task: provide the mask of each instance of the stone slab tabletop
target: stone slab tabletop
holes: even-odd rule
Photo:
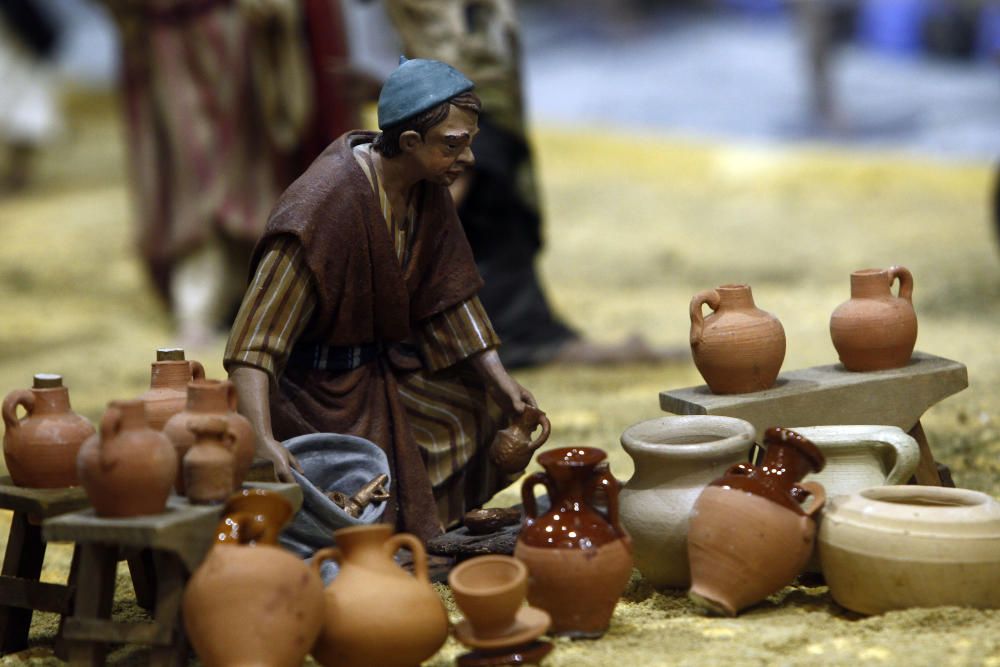
[[[89,503],[84,489],[80,486],[75,487],[48,489],[31,488],[15,486],[9,475],[0,477],[0,508],[23,512],[33,517],[44,518],[55,516],[87,507]]]
[[[768,427],[778,425],[791,427],[800,426],[853,424],[877,424],[897,426],[909,432],[929,407],[969,386],[967,368],[959,362],[916,351],[909,364],[902,368],[870,372],[851,372],[838,363],[781,373],[774,387],[765,391],[734,395],[715,395],[704,385],[660,392],[660,405],[664,411],[681,415],[722,415],[744,419],[754,425],[759,435]]]

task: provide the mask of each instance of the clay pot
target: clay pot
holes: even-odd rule
[[[1000,608],[1000,504],[987,494],[965,489],[915,486],[875,487],[833,499],[825,511],[818,538],[818,549],[825,578],[836,603],[857,612],[871,614],[913,607],[957,606],[983,608]]]
[[[16,390],[7,395],[2,405],[2,414],[6,429],[3,442],[5,462],[13,482],[17,486],[36,488],[62,488],[78,485],[76,458],[82,443],[96,432],[87,419],[71,411],[68,389],[62,385],[62,376],[49,374],[36,374],[31,390]],[[26,410],[26,416],[18,420],[16,412],[18,405]]]
[[[217,541],[189,581],[183,596],[183,620],[190,640],[204,667],[243,667],[254,665],[273,667],[300,667],[320,630],[324,604],[321,579],[303,561],[276,545],[280,528],[293,515],[290,503],[275,492],[252,488],[237,496],[225,507],[223,519],[216,530]]]
[[[253,462],[255,446],[255,435],[252,427],[247,419],[236,412],[238,399],[235,387],[230,381],[202,380],[187,382],[186,407],[169,418],[162,429],[176,448],[179,460],[183,460],[188,449],[193,445],[195,438],[190,426],[193,416],[216,415],[224,418],[233,437],[232,455],[234,460],[233,479],[233,488],[240,488]],[[179,494],[185,495],[185,486],[183,475],[179,474],[174,486]]]
[[[521,487],[525,514],[524,524],[516,544],[514,555],[526,563],[529,571],[528,603],[544,610],[552,617],[552,633],[574,637],[599,637],[606,631],[618,600],[630,577],[632,569],[632,542],[619,521],[618,510],[619,483],[601,463],[607,457],[602,450],[595,448],[562,448],[545,452],[536,458],[546,471],[528,476]],[[533,491],[536,484],[543,484],[548,491],[552,507],[539,517]],[[594,495],[599,492],[606,498],[608,514],[604,515],[593,506]]]
[[[204,504],[221,503],[227,500],[234,490],[234,460],[232,452],[234,445],[234,437],[228,429],[227,421],[223,417],[205,415],[189,418],[188,424],[197,441],[190,447],[182,461],[183,476],[189,501],[194,504]]]
[[[635,462],[635,473],[622,490],[620,496],[620,519],[633,540],[635,564],[645,579],[655,587],[686,588],[691,584],[687,550],[687,536],[689,516],[698,496],[711,481],[719,477],[733,464],[747,460],[756,435],[754,427],[744,420],[718,416],[672,416],[645,421],[629,427],[621,437],[622,446]]]
[[[159,349],[157,353],[157,361],[152,363],[150,389],[138,397],[146,403],[146,414],[151,429],[162,430],[168,420],[175,414],[183,410],[187,402],[187,384],[193,379],[202,381],[205,377],[204,368],[198,361],[184,361],[184,351],[179,349]]]
[[[702,492],[695,504],[689,525],[688,544],[692,585],[688,595],[694,602],[711,611],[732,615],[778,591],[793,580],[804,568],[812,552],[816,530],[814,516],[823,506],[826,497],[822,486],[813,482],[798,483],[807,473],[823,469],[823,456],[816,447],[794,432],[772,427],[765,434],[766,453],[762,465],[737,464]],[[811,497],[812,501],[806,510],[801,504]]]
[[[838,306],[831,315],[830,330],[833,343],[844,366],[850,371],[871,371],[903,367],[909,363],[917,337],[917,320],[912,303],[913,277],[907,268],[895,266],[888,269],[868,269],[852,272],[851,277],[851,299]],[[899,294],[895,297],[891,291],[891,284],[899,278]]]
[[[429,582],[426,553],[420,540],[407,532],[393,535],[391,526],[383,524],[343,528],[333,533],[337,547],[319,550],[314,556],[312,563],[317,576],[323,561],[334,560],[340,565],[339,573],[326,589],[323,626],[312,652],[314,659],[328,667],[413,667],[435,654],[448,638],[448,621],[443,604]],[[407,574],[392,558],[401,546],[410,549],[413,555],[414,575]]]
[[[502,472],[509,474],[517,474],[524,470],[530,462],[533,453],[546,442],[550,434],[551,426],[547,416],[539,409],[529,405],[525,407],[524,411],[512,420],[510,425],[505,429],[498,431],[489,449],[489,457]],[[538,437],[532,442],[532,434],[540,425],[542,429]]]
[[[164,511],[178,468],[177,456],[168,439],[160,433],[149,428],[146,420],[144,403],[140,400],[112,402],[102,418],[99,435],[92,436],[81,447],[77,461],[79,478],[97,515],[104,517],[126,517],[158,514]]]
[[[695,364],[711,390],[717,394],[737,394],[764,390],[773,387],[784,358],[786,341],[783,327],[774,315],[756,308],[749,285],[725,285],[713,290],[702,291],[694,296],[690,305],[690,343]],[[705,303],[715,312],[703,319],[702,308]]]

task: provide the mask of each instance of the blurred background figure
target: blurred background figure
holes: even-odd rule
[[[36,151],[54,138],[64,126],[57,98],[57,79],[54,61],[60,40],[59,25],[42,4],[30,0],[0,0],[0,192],[18,190],[28,185],[31,161]]]

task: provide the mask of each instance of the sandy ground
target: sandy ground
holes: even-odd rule
[[[541,264],[554,301],[571,321],[596,339],[614,339],[639,330],[659,345],[687,345],[688,301],[694,292],[729,282],[751,283],[758,305],[780,316],[788,338],[786,370],[836,361],[827,328],[830,311],[848,297],[848,274],[857,268],[905,264],[915,275],[914,299],[920,322],[919,349],[968,364],[971,388],[928,411],[923,422],[937,457],[951,466],[958,485],[1000,494],[997,328],[1000,323],[1000,264],[985,205],[990,175],[988,165],[918,162],[884,155],[748,148],[637,137],[608,131],[541,128],[537,137],[548,222],[548,247]],[[125,169],[116,116],[105,106],[75,114],[72,136],[41,160],[36,190],[0,201],[0,390],[27,387],[34,372],[61,372],[70,387],[74,408],[94,420],[109,400],[134,396],[145,389],[154,348],[172,343],[169,324],[146,284],[131,247]],[[635,575],[605,639],[581,642],[559,641],[547,665],[772,665],[918,664],[923,665],[1000,664],[1000,612],[957,609],[913,610],[864,619],[836,607],[823,587],[792,587],[736,619],[706,618],[678,592],[655,592]],[[517,374],[552,417],[551,446],[586,445],[607,449],[615,475],[627,480],[633,469],[617,440],[628,424],[659,415],[658,391],[701,383],[692,363],[623,367],[611,369],[543,368]],[[48,654],[56,618],[41,614],[33,628],[33,664],[57,664]],[[44,576],[53,582],[66,576],[68,548],[51,547]],[[221,375],[221,341],[208,349],[191,351],[215,377]],[[130,586],[122,578],[115,610],[127,616],[139,615]],[[145,664],[142,650],[112,653],[111,664]],[[462,649],[452,640],[430,665],[447,665]],[[499,504],[516,501],[512,488],[496,499]]]

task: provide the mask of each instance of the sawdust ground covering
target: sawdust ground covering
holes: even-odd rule
[[[971,388],[932,409],[923,421],[938,458],[949,464],[959,485],[1000,494],[1000,421],[996,397],[1000,382],[997,335],[1000,318],[1000,263],[987,216],[988,165],[930,163],[888,156],[738,147],[649,138],[607,131],[571,131],[543,127],[537,137],[549,239],[541,269],[554,301],[573,323],[596,339],[614,339],[639,330],[658,345],[686,345],[688,300],[695,291],[731,282],[751,283],[758,305],[780,316],[788,337],[787,369],[836,361],[827,328],[830,311],[848,296],[848,274],[856,268],[905,264],[915,275],[914,299],[920,322],[918,348],[968,364]],[[107,101],[75,105],[72,135],[41,159],[35,189],[0,201],[0,391],[27,387],[34,372],[61,372],[70,386],[75,409],[95,420],[108,400],[133,396],[145,389],[154,348],[172,343],[169,323],[152,294],[132,250],[123,153],[116,112]],[[792,587],[735,619],[705,618],[678,592],[655,592],[635,575],[608,633],[601,641],[561,642],[546,663],[552,666],[754,664],[820,665],[875,664],[1000,664],[1000,612],[948,608],[899,612],[865,619],[836,607],[824,587]],[[551,367],[517,374],[552,417],[551,447],[573,444],[605,447],[618,477],[627,479],[633,470],[617,439],[629,424],[659,415],[657,396],[660,390],[701,383],[692,364],[595,369]],[[57,617],[40,613],[32,629],[33,650],[23,658],[32,664],[57,664],[49,652]],[[51,545],[43,579],[61,581],[69,568],[69,548]],[[123,567],[114,610],[123,617],[141,617]],[[221,340],[209,349],[192,351],[213,376],[221,376]],[[144,650],[127,647],[111,653],[110,664],[145,665]],[[428,665],[447,665],[462,649],[453,639]],[[496,499],[499,505],[518,500],[512,488]],[[0,512],[0,532],[5,537],[9,514]],[[458,618],[445,588],[440,588],[453,618]]]

